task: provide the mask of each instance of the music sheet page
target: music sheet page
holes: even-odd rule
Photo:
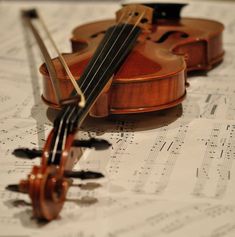
[[[51,110],[41,101],[42,81],[38,69],[42,61],[39,50],[33,37],[21,22],[20,10],[37,7],[62,52],[71,52],[69,38],[73,28],[84,23],[113,17],[120,6],[118,2],[39,2],[0,2],[1,41],[0,48],[0,207],[0,237],[27,237],[31,236],[84,237],[105,236],[110,237],[129,236],[142,237],[180,237],[184,236],[199,237],[235,237],[235,73],[235,26],[235,3],[199,2],[193,2],[183,9],[182,15],[186,16],[216,20],[226,25],[223,37],[225,53],[224,61],[207,73],[193,74],[188,80],[187,97],[181,105],[166,110],[133,116],[116,116],[106,119],[87,119],[78,134],[81,139],[90,136],[107,139],[113,145],[106,151],[85,150],[82,157],[75,167],[76,170],[91,170],[101,172],[106,176],[99,180],[81,181],[76,179],[69,191],[66,202],[59,218],[49,223],[39,222],[33,218],[29,197],[23,194],[9,192],[5,187],[27,177],[33,165],[40,164],[40,158],[25,160],[14,157],[12,153],[15,148],[24,147],[42,149],[52,126],[52,119],[55,115],[55,111]],[[44,40],[48,44],[48,39],[44,35]]]

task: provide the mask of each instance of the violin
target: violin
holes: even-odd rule
[[[63,54],[54,59],[48,59],[48,53],[28,19],[33,18],[38,18],[38,14],[34,11],[26,14],[28,23],[44,54],[46,63],[39,68],[43,76],[43,99],[46,103],[54,108],[60,108],[60,112],[54,121],[52,129],[47,139],[43,150],[15,149],[14,154],[19,157],[33,158],[41,156],[41,165],[34,166],[27,179],[23,180],[18,184],[8,185],[7,190],[28,193],[32,203],[34,218],[50,221],[57,218],[66,200],[67,191],[72,185],[72,178],[86,179],[103,177],[102,173],[87,171],[74,171],[73,167],[79,159],[82,153],[81,147],[93,147],[97,149],[106,149],[111,145],[106,141],[93,138],[86,140],[77,140],[75,136],[87,114],[98,117],[102,117],[115,114],[147,112],[172,107],[182,102],[186,95],[186,70],[208,70],[223,59],[222,38],[223,25],[217,22],[197,19],[183,18],[179,16],[182,5],[170,5],[148,4],[142,5],[130,4],[125,6],[116,13],[116,20],[106,20],[85,25],[78,27],[73,31],[72,46],[74,53],[70,54]],[[77,82],[74,85],[73,76]]]
[[[187,77],[187,72],[199,70],[207,71],[222,61],[224,53],[222,42],[222,34],[224,27],[221,23],[211,20],[192,18],[180,18],[181,9],[187,4],[161,4],[156,4],[130,5],[125,5],[125,9],[132,9],[138,18],[138,11],[133,8],[141,6],[149,7],[152,11],[152,19],[141,19],[145,27],[145,31],[140,32],[133,48],[121,65],[114,73],[112,80],[99,96],[91,108],[89,114],[94,117],[103,117],[113,114],[124,114],[148,112],[169,108],[177,105],[182,102],[186,95]],[[75,28],[72,33],[71,41],[73,54],[68,54],[64,55],[73,74],[76,80],[80,80],[81,76],[97,47],[101,43],[109,29],[122,21],[122,12],[118,11],[116,15],[116,20],[104,20],[83,25]],[[45,103],[54,108],[60,108],[55,99],[48,72],[45,64],[40,67],[40,71],[43,76],[43,91],[42,98]],[[60,66],[58,59],[54,59],[54,63],[56,67],[59,83],[63,93],[62,97],[67,98],[73,88],[64,71]],[[107,67],[103,63],[102,68]]]

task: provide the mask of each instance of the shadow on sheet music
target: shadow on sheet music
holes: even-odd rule
[[[121,125],[124,131],[129,131],[130,127],[133,132],[144,131],[160,128],[168,125],[174,122],[182,116],[182,105],[175,106],[176,107],[159,111],[145,113],[137,114],[117,115],[113,115],[107,118],[95,118],[89,117],[85,120],[81,130],[87,132],[85,131],[92,132],[93,128],[95,132],[99,133],[96,135],[102,135],[102,133],[111,132],[118,132]]]
[[[117,124],[127,124],[126,128],[130,124],[134,124],[134,127],[132,131],[144,131],[158,128],[169,125],[174,122],[178,119],[182,117],[183,108],[181,104],[172,108],[157,111],[138,114],[114,115],[104,118],[95,118],[88,116],[83,123],[81,130],[85,132],[87,131],[92,132],[101,133],[98,135],[115,130]],[[47,116],[52,123],[58,112],[59,111],[48,107],[47,112]]]

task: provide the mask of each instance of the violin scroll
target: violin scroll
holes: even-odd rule
[[[45,168],[38,166],[34,166],[31,173],[28,176],[28,180],[22,180],[19,185],[19,190],[24,193],[28,193],[30,197],[33,209],[33,214],[35,218],[39,219],[43,219],[49,221],[56,218],[60,212],[64,204],[66,197],[67,191],[70,186],[72,182],[70,179],[64,177],[59,171],[58,167],[54,166],[48,166]]]
[[[80,147],[93,148],[101,150],[108,148],[111,144],[105,140],[92,138],[88,140],[79,140],[73,139],[73,134],[69,136],[66,149],[58,154],[60,156],[59,163],[49,161],[49,155],[52,151],[50,149],[53,136],[53,130],[47,140],[44,150],[45,151],[25,149],[17,149],[12,153],[22,158],[32,159],[39,155],[42,155],[40,166],[33,166],[32,171],[25,180],[21,180],[18,185],[8,185],[7,190],[28,194],[31,200],[33,211],[33,215],[36,219],[50,221],[57,218],[66,200],[66,195],[69,188],[72,184],[74,178],[85,180],[88,179],[96,179],[104,177],[102,173],[89,171],[73,171],[72,168],[79,158],[81,150]]]

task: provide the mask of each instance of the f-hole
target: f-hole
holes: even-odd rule
[[[166,41],[169,37],[175,34],[179,34],[180,38],[187,38],[189,35],[186,33],[179,31],[169,31],[165,33],[156,41],[154,42],[158,43],[162,43]]]

